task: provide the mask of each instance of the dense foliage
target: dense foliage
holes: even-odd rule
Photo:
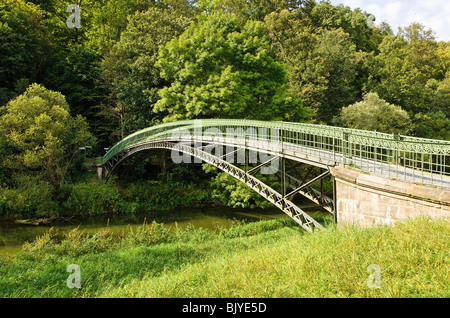
[[[214,231],[195,229],[188,231],[171,231],[160,224],[144,224],[138,229],[119,237],[115,236],[110,229],[90,235],[76,229],[62,237],[53,231],[26,245],[22,251],[9,260],[0,259],[0,297],[75,297],[210,298],[299,298],[448,298],[450,294],[448,283],[448,237],[450,222],[442,220],[417,219],[387,227],[376,227],[368,229],[350,228],[346,230],[338,230],[331,226],[328,230],[311,235],[301,230],[293,220],[288,218],[237,225],[231,228]],[[68,263],[80,265],[81,275],[80,288],[68,288],[66,283],[70,274],[67,270]],[[381,288],[368,288],[369,269],[370,264],[377,264],[381,271]]]
[[[417,22],[393,32],[387,23],[373,24],[369,12],[312,0],[197,0],[135,0],[77,1],[81,9],[81,28],[70,29],[66,24],[68,0],[0,0],[0,214],[29,216],[51,214],[63,207],[71,210],[79,203],[89,215],[95,207],[78,200],[77,195],[93,196],[79,183],[84,154],[89,157],[103,155],[104,150],[131,132],[161,122],[189,118],[241,118],[320,123],[449,140],[450,127],[450,43],[436,41],[433,32]],[[212,176],[210,193],[216,189],[215,199],[234,206],[253,206],[263,204],[254,193],[243,191],[238,184],[217,173]],[[147,159],[139,168],[141,181],[155,174]],[[211,179],[200,170],[199,174],[184,174],[185,182]],[[115,198],[104,198],[113,211],[132,211],[136,208],[119,209]],[[176,177],[182,171],[171,168],[166,173]],[[125,195],[115,186],[118,199]]]
[[[379,98],[378,93],[370,93],[364,96],[363,101],[356,103],[346,107],[342,108],[340,116],[335,119],[335,122],[344,126],[355,129],[377,131],[381,131],[387,133],[408,134],[411,130],[411,121],[407,112],[399,106],[393,105],[388,103],[384,100]]]
[[[79,115],[72,117],[69,111],[69,106],[61,93],[48,90],[38,84],[32,84],[23,94],[8,102],[6,106],[0,109],[2,113],[0,120],[0,132],[5,142],[4,146],[9,152],[2,157],[2,165],[7,168],[13,173],[40,173],[45,180],[56,186],[60,186],[64,182],[70,168],[77,159],[80,147],[95,142],[94,137],[89,133],[87,124],[84,118]]]

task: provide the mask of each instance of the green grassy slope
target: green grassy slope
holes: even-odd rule
[[[329,224],[327,231],[313,234],[306,233],[290,220],[275,220],[239,225],[230,229],[213,232],[201,230],[181,231],[171,234],[156,224],[143,226],[140,231],[122,238],[112,237],[106,232],[89,237],[75,231],[61,241],[48,234],[32,244],[27,245],[22,253],[9,260],[3,260],[0,265],[0,297],[351,297],[450,297],[449,272],[449,248],[450,222],[443,220],[416,219],[389,227],[336,229]],[[81,272],[81,289],[69,289],[65,283],[70,274],[66,271],[69,264],[78,264]],[[380,288],[369,288],[367,282],[371,273],[366,270],[371,263],[380,266]]]

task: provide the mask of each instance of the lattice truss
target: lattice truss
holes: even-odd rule
[[[165,141],[154,142],[135,145],[122,151],[105,163],[104,168],[106,178],[127,158],[138,152],[153,149],[163,149],[177,151],[199,159],[220,169],[248,186],[281,210],[306,230],[309,232],[316,230],[324,230],[323,226],[294,203],[291,201],[296,194],[300,194],[320,205],[329,212],[334,213],[334,207],[333,200],[327,196],[321,191],[312,188],[312,184],[322,180],[326,177],[330,176],[330,171],[326,169],[320,175],[306,181],[311,175],[315,167],[309,167],[306,175],[298,179],[286,172],[286,160],[276,156],[265,162],[258,162],[255,167],[249,167],[249,160],[248,162],[249,151],[244,148],[240,148],[224,155],[217,156],[209,151],[205,151],[205,145],[196,143],[194,147],[186,143],[177,143]],[[280,160],[281,164],[274,175],[281,180],[282,194],[275,190],[260,180],[254,175],[262,168],[270,163],[274,160]],[[244,152],[246,160],[243,169],[225,159],[239,152]],[[288,188],[292,191],[287,192]]]

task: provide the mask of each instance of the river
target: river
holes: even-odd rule
[[[73,218],[68,221],[55,222],[50,225],[40,225],[38,226],[17,224],[13,221],[0,221],[0,256],[11,255],[20,251],[24,242],[32,242],[38,237],[44,235],[52,227],[60,234],[66,233],[73,229],[78,227],[86,233],[93,234],[107,227],[115,234],[122,235],[143,225],[144,222],[150,223],[154,220],[169,229],[174,229],[177,227],[183,229],[189,226],[196,228],[200,228],[211,230],[219,226],[223,228],[227,228],[233,225],[237,219],[238,220],[250,222],[255,221],[281,218],[285,218],[288,216],[276,208],[266,209],[245,209],[221,207],[213,208],[193,209],[182,209],[175,211],[160,211],[130,215],[109,215],[93,216],[82,218]],[[306,212],[311,212],[318,213],[318,207],[303,207]]]

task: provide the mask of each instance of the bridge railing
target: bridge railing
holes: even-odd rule
[[[125,149],[137,144],[156,140],[173,139],[173,136],[182,133],[189,136],[207,137],[218,141],[232,138],[237,145],[250,141],[257,144],[269,141],[276,144],[281,151],[289,150],[306,153],[310,156],[323,159],[333,164],[355,166],[367,172],[385,177],[443,187],[450,186],[450,141],[444,141],[358,130],[337,127],[297,123],[223,119],[207,119],[205,120],[190,120],[163,124],[139,131],[125,138],[114,146],[102,157],[96,159],[96,164],[103,164]]]

